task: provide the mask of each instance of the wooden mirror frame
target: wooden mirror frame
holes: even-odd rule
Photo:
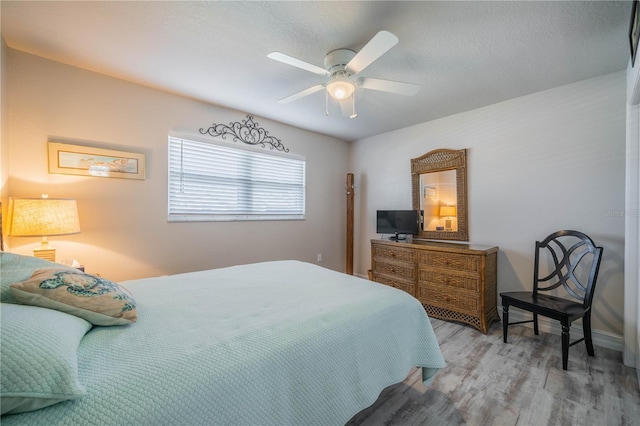
[[[420,228],[418,238],[422,238],[440,240],[447,240],[468,241],[468,210],[467,206],[466,165],[466,149],[458,150],[438,149],[429,152],[418,158],[411,159],[412,191],[412,195],[413,209],[421,211],[420,220]],[[420,175],[426,173],[439,172],[448,170],[456,170],[456,178],[457,216],[458,227],[456,231],[428,231],[422,229],[424,220],[423,214],[420,203],[421,190],[420,185]]]

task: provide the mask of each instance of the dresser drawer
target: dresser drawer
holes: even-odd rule
[[[419,263],[430,267],[437,268],[471,272],[478,272],[480,269],[480,257],[478,256],[454,254],[455,253],[437,252],[424,251],[420,253]]]
[[[413,264],[401,263],[395,263],[387,262],[386,259],[378,259],[374,258],[373,265],[373,271],[378,274],[383,274],[395,276],[399,278],[415,281],[415,267]]]
[[[383,284],[405,291],[413,296],[415,293],[415,287],[413,282],[409,282],[401,279],[391,278],[392,277],[378,275],[374,273],[374,281]]]
[[[465,291],[448,289],[437,285],[419,283],[417,297],[420,302],[453,311],[460,312],[472,315],[480,315],[480,302],[478,293]]]
[[[391,247],[383,245],[373,245],[372,250],[373,250],[372,254],[374,258],[382,258],[402,262],[410,263],[413,268],[415,261],[415,251],[410,249],[406,249],[398,247]]]
[[[457,274],[446,272],[441,272],[437,270],[425,269],[420,269],[418,278],[421,283],[430,283],[447,287],[456,288],[474,291],[480,291],[480,277],[476,275]]]

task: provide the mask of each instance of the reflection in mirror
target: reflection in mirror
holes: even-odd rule
[[[420,208],[423,213],[423,229],[431,231],[458,231],[457,218],[456,170],[448,170],[446,171],[420,174],[420,186],[422,189],[423,195]]]
[[[411,160],[413,196],[413,208],[421,211],[421,223],[419,237],[432,239],[468,241],[466,185],[466,150],[456,150],[438,149]]]

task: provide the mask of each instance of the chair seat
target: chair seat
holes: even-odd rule
[[[539,294],[535,296],[530,292],[505,292],[500,294],[503,306],[506,304],[517,307],[556,319],[565,318],[572,320],[582,317],[588,309],[585,309],[582,303],[576,302],[551,295]]]

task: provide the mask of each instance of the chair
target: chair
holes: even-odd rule
[[[567,371],[569,347],[584,341],[589,355],[594,357],[594,352],[591,331],[591,307],[603,250],[602,247],[597,247],[591,238],[579,231],[563,230],[554,233],[545,238],[542,242],[536,241],[533,287],[533,292],[506,292],[500,293],[503,309],[503,342],[507,343],[508,325],[533,322],[535,335],[539,335],[538,324],[538,314],[561,322],[562,329],[562,359],[563,369]],[[510,305],[533,313],[533,320],[508,323]],[[583,317],[583,338],[570,343],[570,332],[571,322]],[[567,294],[578,300],[578,302],[553,295],[541,293],[555,290],[562,286]]]

